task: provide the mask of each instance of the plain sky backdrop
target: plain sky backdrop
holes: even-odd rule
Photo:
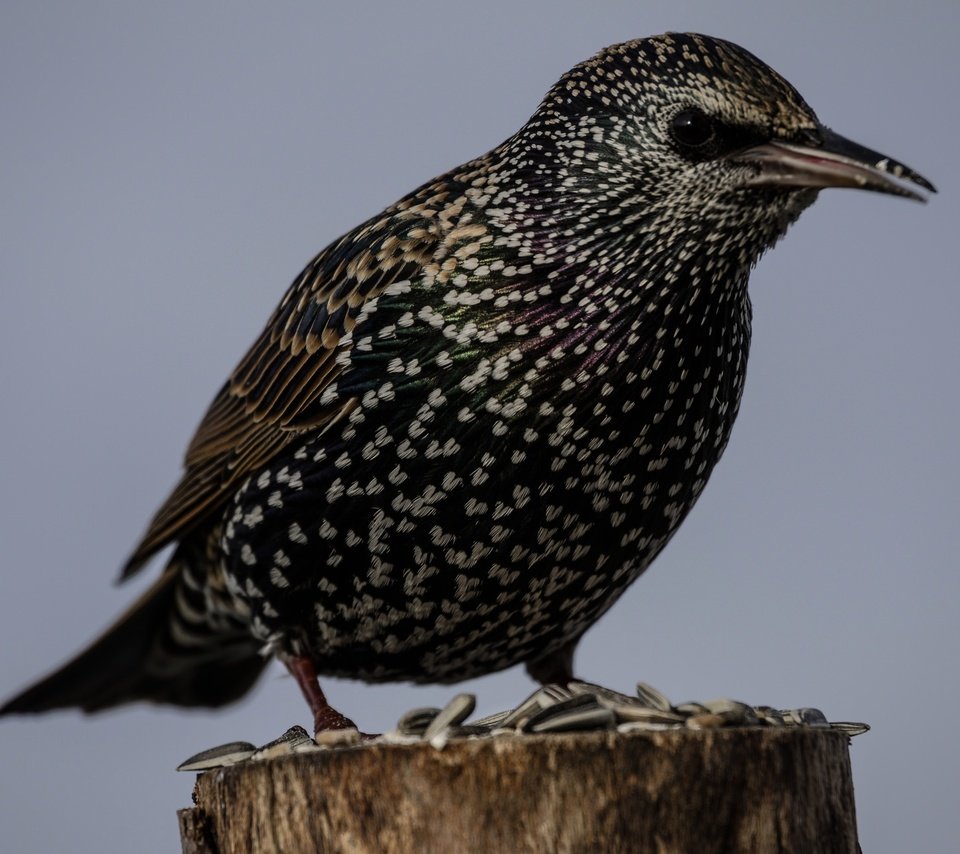
[[[766,60],[798,87],[826,125],[917,168],[942,190],[927,206],[868,193],[827,190],[753,275],[754,339],[745,397],[729,448],[700,502],[666,551],[583,641],[577,665],[581,676],[626,690],[643,678],[677,701],[725,696],[783,707],[817,705],[833,719],[866,720],[875,727],[851,746],[861,838],[868,852],[958,852],[958,679],[960,335],[958,145],[960,138],[960,5],[954,0],[875,4],[826,2],[462,2],[340,3],[71,2],[4,0],[0,13],[0,424],[0,694],[7,696],[76,651],[142,591],[159,567],[121,588],[111,586],[120,565],[177,474],[182,451],[209,400],[304,263],[330,240],[427,179],[490,148],[520,127],[559,74],[607,44],[667,30],[697,30],[736,41]],[[172,769],[196,750],[237,738],[263,743],[309,715],[293,682],[275,669],[246,702],[221,713],[131,707],[88,719],[76,712],[0,721],[0,848],[7,852],[170,852],[178,850],[175,810],[189,804],[193,778]],[[367,730],[387,729],[409,707],[444,703],[456,689],[326,682],[331,700]],[[514,705],[533,688],[515,669],[468,684],[483,713]]]

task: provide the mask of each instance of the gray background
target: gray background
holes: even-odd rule
[[[77,650],[142,590],[157,567],[121,590],[111,586],[116,570],[176,476],[183,448],[207,403],[296,273],[326,243],[417,184],[493,146],[519,127],[562,71],[607,44],[668,29],[695,29],[741,42],[792,80],[829,126],[927,173],[942,191],[928,206],[864,193],[828,190],[752,277],[755,335],[746,395],[731,444],[703,498],[664,555],[585,639],[577,665],[582,676],[627,690],[640,677],[678,700],[727,696],[782,706],[816,705],[834,719],[868,720],[875,728],[851,747],[864,851],[960,851],[956,820],[960,759],[954,722],[960,701],[957,674],[958,317],[958,3],[871,4],[666,2],[450,2],[263,4],[5,2],[0,13],[0,283],[0,391],[3,444],[0,453],[0,693],[7,695]],[[276,670],[240,705],[218,715],[134,707],[89,719],[75,713],[0,721],[0,825],[4,851],[178,851],[174,810],[189,803],[192,778],[171,769],[197,749],[238,738],[264,742],[309,715],[293,683]],[[408,707],[445,702],[453,690],[327,682],[331,699],[369,731],[387,728]],[[464,685],[488,712],[518,702],[533,686],[516,670]]]

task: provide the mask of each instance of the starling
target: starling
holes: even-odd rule
[[[129,578],[168,543],[176,547],[161,577],[119,621],[74,660],[6,704],[0,713],[36,712],[73,705],[92,711],[139,699],[190,706],[220,706],[245,694],[272,653],[285,663],[310,703],[316,729],[350,726],[324,699],[316,674],[376,681],[453,682],[522,663],[542,683],[570,681],[577,640],[651,563],[695,503],[725,447],[741,400],[750,336],[749,270],[825,187],[852,187],[921,199],[904,181],[935,191],[917,172],[826,129],[793,86],[744,48],[698,34],[667,34],[611,46],[562,76],[524,127],[498,147],[415,190],[325,248],[292,283],[259,337],[214,399],[187,450],[181,479],[153,519],[122,574]]]

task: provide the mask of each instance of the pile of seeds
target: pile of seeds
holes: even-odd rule
[[[458,694],[443,708],[417,708],[403,715],[394,730],[368,740],[364,743],[404,743],[427,742],[439,749],[452,739],[479,738],[613,729],[620,732],[649,731],[685,728],[697,730],[727,727],[812,727],[840,731],[852,737],[868,731],[867,723],[829,722],[820,710],[812,708],[778,710],[768,706],[753,706],[727,698],[700,703],[690,702],[674,705],[660,692],[645,683],[638,683],[635,697],[590,683],[575,681],[566,686],[548,685],[538,689],[515,708],[468,722],[477,704],[474,694]],[[234,742],[206,750],[183,762],[177,770],[198,771],[295,753],[311,752],[362,741],[356,729],[321,732],[313,739],[301,726],[293,726],[279,738],[259,748],[247,742]]]
[[[550,685],[540,688],[515,708],[467,722],[475,707],[475,696],[468,694],[459,694],[443,709],[429,708],[413,710],[402,716],[395,731],[384,736],[387,741],[426,740],[438,748],[452,738],[555,733],[616,728],[620,732],[663,730],[680,728],[701,729],[740,726],[809,726],[840,730],[852,737],[870,729],[867,724],[840,722],[830,723],[819,709],[777,710],[768,706],[752,706],[732,699],[722,699],[699,703],[691,702],[674,705],[660,692],[645,683],[638,683],[636,696],[631,696],[591,683],[576,681],[566,686]]]

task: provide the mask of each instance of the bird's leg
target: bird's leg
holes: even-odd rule
[[[299,686],[314,716],[314,733],[329,730],[357,729],[352,721],[330,706],[320,686],[312,660],[306,656],[284,656],[283,662]]]
[[[557,650],[539,658],[526,662],[525,667],[527,672],[531,677],[542,685],[553,684],[566,685],[574,681],[573,666],[573,656],[579,637]]]

